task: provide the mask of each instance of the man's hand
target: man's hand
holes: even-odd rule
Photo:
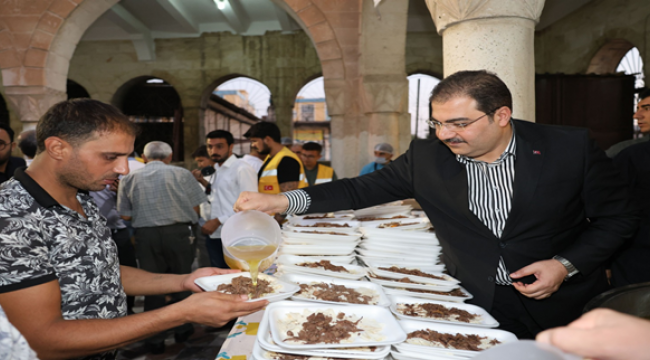
[[[198,286],[193,281],[198,278],[203,277],[215,275],[222,275],[240,272],[242,270],[234,269],[223,269],[212,267],[207,267],[203,268],[200,268],[184,277],[181,284],[182,291],[191,291],[196,293],[204,291]]]
[[[269,302],[265,300],[246,302],[249,298],[245,295],[236,295],[226,294],[214,291],[200,293],[194,294],[182,301],[168,306],[174,308],[173,311],[179,311],[185,322],[193,322],[216,327],[220,327],[226,324],[230,320],[262,310]]]
[[[242,192],[232,209],[237,212],[247,210],[258,210],[269,214],[282,213],[286,211],[289,205],[287,197],[280,194],[265,194],[254,192]]]
[[[520,269],[509,275],[514,280],[513,285],[519,292],[528,297],[538,300],[544,299],[549,297],[558,290],[564,279],[568,273],[565,267],[557,260],[552,259],[548,260],[539,261]],[[520,282],[516,282],[516,279],[521,278],[528,275],[533,275],[538,279],[531,284],[524,284]]]
[[[213,233],[218,229],[221,224],[221,223],[218,218],[216,218],[206,222],[201,228],[201,232],[206,235],[209,235]]]
[[[200,169],[193,169],[191,173],[199,183],[205,187],[209,184],[207,180],[205,180],[202,174]]]
[[[116,193],[117,194],[119,186],[119,179],[114,179],[109,185],[109,190]]]
[[[650,321],[623,314],[607,309],[595,309],[565,327],[561,327],[544,331],[538,334],[536,340],[542,343],[547,343],[558,347],[565,352],[576,354],[582,357],[603,360],[611,360],[650,359],[650,347],[647,342],[650,337]]]

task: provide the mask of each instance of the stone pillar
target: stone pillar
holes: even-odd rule
[[[338,178],[357,176],[359,171],[358,159],[359,149],[361,148],[360,143],[364,141],[365,137],[360,134],[360,117],[356,111],[354,111],[352,89],[358,86],[355,81],[348,81],[341,79],[329,79],[325,78],[324,83],[325,91],[327,98],[328,115],[330,116],[330,131],[332,165],[337,174]]]
[[[23,130],[27,130],[34,129],[39,119],[50,107],[59,102],[67,99],[67,95],[65,91],[55,90],[47,87],[35,86],[7,86],[5,89],[6,99],[23,124]]]
[[[276,97],[274,93],[273,99],[276,121],[276,125],[279,127],[282,137],[289,137],[293,138],[293,115],[294,99],[289,99],[288,96],[277,96]]]
[[[462,70],[474,70],[485,69],[495,73],[506,83],[513,95],[513,113],[515,118],[531,121],[535,121],[535,101],[534,28],[540,17],[544,4],[544,0],[474,0],[468,1],[446,0],[425,0],[438,30],[443,38],[443,59],[444,77]]]

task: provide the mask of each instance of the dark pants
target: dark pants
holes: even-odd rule
[[[520,297],[522,296],[513,286],[501,285],[495,286],[495,292],[493,306],[490,314],[500,323],[499,328],[513,333],[520,339],[534,339],[537,334],[544,329],[534,320],[525,307]]]
[[[190,243],[190,236],[196,233],[196,226],[190,231],[190,224],[175,224],[166,226],[135,228],[136,252],[141,269],[155,273],[180,274],[190,274],[196,246]],[[148,311],[157,309],[167,305],[164,295],[145,296],[144,310]],[[192,324],[185,324],[173,329],[178,334],[183,334],[194,330]],[[190,292],[171,293],[172,302],[180,301],[190,296]],[[164,335],[159,335],[147,339],[147,343],[158,344],[164,342]]]
[[[208,252],[211,266],[219,268],[227,269],[229,268],[224,259],[223,251],[222,246],[222,242],[220,238],[210,238],[209,235],[206,235],[206,245]]]
[[[136,259],[135,248],[132,243],[129,229],[127,228],[112,231],[112,237],[117,247],[119,263],[121,265],[137,268],[137,263]],[[132,314],[135,300],[135,296],[127,296],[127,310]]]

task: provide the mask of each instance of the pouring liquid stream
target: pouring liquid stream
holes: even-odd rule
[[[252,285],[257,286],[257,280],[260,267],[262,267],[262,271],[269,267],[271,264],[266,264],[265,260],[274,254],[278,246],[276,245],[263,244],[265,245],[252,245],[234,246],[226,247],[229,253],[238,260],[246,262],[251,275]],[[225,259],[227,264],[232,268],[239,268],[245,270],[242,265],[234,259],[232,264],[227,256]]]

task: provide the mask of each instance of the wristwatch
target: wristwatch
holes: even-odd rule
[[[571,277],[575,275],[579,272],[571,262],[564,258],[558,255],[557,255],[553,257],[553,259],[559,261],[566,269],[568,273],[564,279],[564,281],[568,281]]]

